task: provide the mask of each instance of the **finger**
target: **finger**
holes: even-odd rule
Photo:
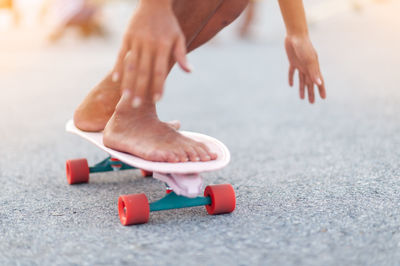
[[[313,104],[315,100],[314,91],[314,84],[311,79],[310,77],[306,76],[306,81],[308,93],[308,99],[311,104]]]
[[[309,76],[311,77],[311,81],[317,85],[319,92],[321,98],[325,100],[326,94],[324,83],[322,76],[320,72],[320,68],[318,62],[314,64],[312,65],[314,66],[310,67]]]
[[[112,77],[112,81],[114,82],[118,82],[121,78],[121,76],[123,72],[124,64],[124,60],[129,50],[129,46],[127,41],[123,41],[123,43],[118,55],[116,63],[113,70]]]
[[[292,88],[294,81],[294,76],[295,68],[291,65],[290,64],[288,77],[289,83],[289,84]]]
[[[134,86],[135,86],[133,93],[132,106],[134,108],[138,108],[142,103],[144,99],[146,93],[149,87],[150,76],[152,73],[151,69],[152,65],[152,50],[151,52],[152,47],[148,46],[143,46],[141,50],[140,61],[138,65],[137,72],[137,78]]]
[[[127,56],[126,60],[124,60],[124,70],[122,78],[122,84],[121,86],[123,90],[124,95],[130,99],[133,93],[134,89],[134,84],[136,79],[137,71],[136,71],[139,60],[140,50],[139,44],[135,43],[131,46],[131,50]]]
[[[174,52],[173,51],[174,58],[181,68],[186,72],[192,72],[192,67],[188,64],[186,55],[187,53],[186,47],[186,43],[184,37],[179,37],[175,43]]]
[[[152,99],[154,103],[155,103],[160,100],[161,96],[162,98],[163,91],[168,69],[168,64],[171,46],[167,44],[163,45],[160,45],[154,64],[152,84]]]
[[[326,99],[326,91],[324,82],[322,79],[322,85],[318,85],[318,88],[321,99]]]
[[[303,73],[301,73],[298,69],[299,85],[300,98],[303,99],[305,98],[305,78]]]
[[[324,80],[322,76],[319,71],[317,72],[320,73],[313,78],[317,81],[314,81],[317,85],[320,97],[322,98],[320,99],[325,99],[326,97],[326,92]]]

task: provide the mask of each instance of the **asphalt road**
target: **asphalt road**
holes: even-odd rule
[[[223,38],[189,56],[196,72],[187,76],[176,69],[168,81],[166,95],[159,107],[161,119],[180,119],[185,130],[201,132],[218,138],[229,147],[232,155],[231,164],[221,171],[205,175],[206,184],[231,183],[237,192],[237,210],[229,215],[209,216],[203,207],[154,213],[146,225],[123,227],[118,220],[117,199],[120,194],[145,192],[151,200],[163,195],[163,185],[155,180],[141,178],[137,171],[93,175],[88,185],[67,186],[63,164],[68,158],[87,157],[92,164],[103,158],[104,153],[77,137],[64,132],[64,125],[79,102],[94,84],[109,70],[118,46],[116,41],[92,40],[85,42],[63,41],[57,47],[27,42],[0,50],[0,55],[8,60],[0,60],[0,152],[0,265],[108,265],[112,264],[169,265],[395,265],[400,261],[400,92],[398,86],[398,70],[400,66],[398,4],[391,2],[372,6],[358,14],[347,12],[323,20],[312,26],[311,35],[319,52],[328,90],[328,99],[311,106],[298,99],[297,89],[289,88],[286,83],[287,65],[280,32],[257,42],[232,42]]]

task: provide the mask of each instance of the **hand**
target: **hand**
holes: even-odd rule
[[[289,68],[289,85],[293,87],[294,77],[294,73],[296,69],[298,72],[299,84],[300,98],[303,99],[305,98],[305,87],[307,87],[308,94],[308,98],[310,103],[314,103],[315,99],[314,92],[314,86],[315,84],[318,88],[321,99],[326,99],[326,92],[323,78],[320,69],[317,54],[311,43],[310,39],[307,37],[287,36],[285,40],[285,46],[290,65]]]
[[[112,78],[115,82],[122,78],[121,90],[132,100],[132,105],[135,109],[142,104],[145,97],[151,97],[153,102],[156,102],[162,97],[164,84],[168,71],[169,62],[174,59],[184,71],[190,72],[191,70],[186,58],[186,45],[185,38],[182,32],[168,0],[166,1],[157,0],[155,1],[148,0],[142,1],[130,22],[127,30],[124,36],[123,43],[113,73]]]

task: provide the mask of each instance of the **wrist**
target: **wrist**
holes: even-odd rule
[[[287,30],[287,37],[289,38],[298,39],[302,39],[309,38],[309,34],[307,29],[303,30]]]
[[[309,40],[309,36],[308,32],[300,33],[295,33],[287,32],[286,39],[292,42],[298,42],[306,40]]]

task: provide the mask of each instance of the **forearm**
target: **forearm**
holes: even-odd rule
[[[287,34],[289,35],[308,36],[308,28],[303,4],[303,0],[279,0],[279,4],[284,22],[286,27]]]

